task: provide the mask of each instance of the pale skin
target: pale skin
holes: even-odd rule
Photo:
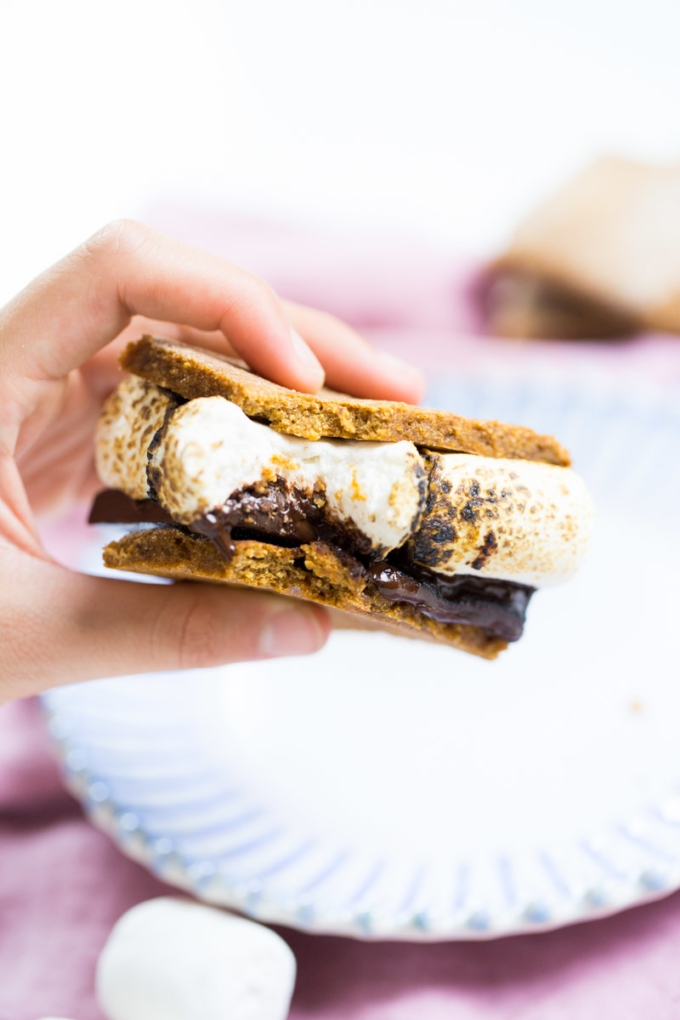
[[[92,438],[101,403],[121,378],[116,357],[126,342],[150,332],[241,355],[258,373],[288,387],[312,393],[323,384],[359,396],[418,402],[423,392],[422,378],[414,369],[371,348],[354,330],[331,315],[281,300],[263,280],[217,257],[174,242],[139,224],[125,221],[112,223],[35,280],[0,313],[0,703],[65,683],[107,676],[207,666],[236,661],[315,652],[325,643],[331,624],[322,608],[255,591],[223,589],[201,584],[145,585],[77,574],[56,563],[42,547],[34,517],[90,498],[100,487],[94,471]]]

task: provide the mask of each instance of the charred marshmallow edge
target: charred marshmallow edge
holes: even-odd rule
[[[99,418],[95,433],[95,464],[99,478],[112,489],[121,491],[135,500],[143,500],[149,497],[147,471],[149,446],[164,424],[167,416],[177,405],[176,399],[169,392],[132,375],[123,380],[106,401]]]
[[[465,454],[429,454],[430,474],[428,503],[419,528],[407,545],[412,561],[444,576],[462,574],[506,580],[534,587],[544,587],[568,581],[578,569],[585,555],[592,530],[593,505],[583,480],[570,469],[542,463],[512,459],[488,458]]]

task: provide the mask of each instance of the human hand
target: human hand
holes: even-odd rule
[[[24,696],[57,684],[104,676],[214,665],[231,661],[313,652],[323,645],[330,627],[322,608],[248,590],[219,589],[198,584],[148,585],[79,575],[55,563],[42,548],[33,515],[91,497],[99,486],[93,464],[93,434],[102,401],[121,378],[116,359],[125,343],[147,331],[242,356],[254,370],[278,383],[312,393],[327,380],[329,386],[358,396],[415,401],[422,397],[422,380],[415,370],[370,348],[352,329],[330,315],[280,300],[265,282],[219,258],[172,241],[138,224],[125,221],[111,224],[42,275],[0,311],[0,578],[0,701]]]

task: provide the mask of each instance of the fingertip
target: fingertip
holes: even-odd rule
[[[386,351],[376,349],[375,354],[378,359],[386,386],[390,391],[391,395],[388,399],[397,400],[413,404],[417,404],[421,402],[425,394],[426,384],[423,373],[413,365]]]
[[[315,614],[317,623],[320,629],[321,637],[321,643],[319,647],[323,647],[333,629],[331,617],[328,611],[325,607],[318,605],[310,605],[310,610]]]
[[[313,606],[304,607],[300,606],[275,613],[265,621],[258,639],[258,651],[261,658],[270,658],[312,654],[320,650],[326,642],[331,628],[330,620],[327,613],[321,607]]]
[[[325,380],[325,372],[321,363],[308,345],[297,331],[291,326],[290,331],[292,344],[300,380],[297,388],[304,392],[316,393],[323,387]]]
[[[321,363],[306,342],[296,330],[288,325],[279,331],[277,341],[266,346],[255,347],[251,349],[244,344],[237,343],[236,337],[232,334],[230,338],[236,348],[252,369],[264,377],[285,387],[305,393],[315,394],[323,387],[325,380],[325,371]]]

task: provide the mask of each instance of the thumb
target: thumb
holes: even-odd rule
[[[331,627],[323,608],[247,589],[221,588],[188,582],[165,586],[145,584],[81,575],[13,548],[2,550],[0,565],[4,581],[0,594],[0,702],[33,694],[53,686],[108,676],[213,666],[224,663],[315,652],[324,644]]]

